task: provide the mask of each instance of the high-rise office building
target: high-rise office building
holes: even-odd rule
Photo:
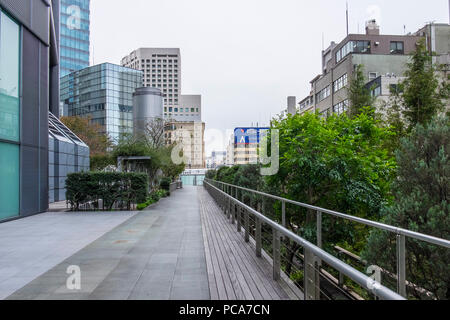
[[[181,60],[180,49],[176,48],[141,48],[134,51],[122,59],[121,64],[122,66],[142,71],[143,75],[142,84],[143,87],[152,87],[160,89],[164,96],[164,106],[166,110],[179,108],[181,100]]]
[[[61,21],[60,50],[61,59],[60,68],[60,75],[62,77],[72,72],[87,68],[90,64],[90,0],[61,0],[60,21]]]
[[[59,53],[57,41],[59,32],[59,15],[53,13],[59,12],[59,1],[37,0],[0,0],[0,167],[0,218],[2,222],[43,212],[48,209],[48,171],[49,167],[48,152],[49,132],[48,128],[49,110],[58,116],[59,106],[58,88],[59,82]]]
[[[142,85],[145,87],[151,87],[160,89],[164,97],[164,118],[168,125],[166,127],[171,129],[166,131],[165,137],[167,145],[178,142],[186,135],[196,137],[191,139],[191,143],[184,142],[185,152],[188,156],[187,168],[205,168],[206,162],[204,143],[203,139],[204,135],[205,125],[202,121],[202,106],[201,95],[181,95],[181,56],[179,48],[141,48],[132,52],[121,60],[121,65],[125,67],[136,69],[143,73]]]
[[[61,78],[61,100],[64,105],[64,114],[71,116],[89,117],[92,123],[96,123],[102,126],[103,132],[108,135],[116,143],[123,134],[133,134],[133,94],[142,84],[142,72],[132,69],[108,63],[98,65],[89,67],[82,70],[71,73]]]

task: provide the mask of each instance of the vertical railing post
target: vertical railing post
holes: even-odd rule
[[[256,251],[256,255],[257,257],[261,257],[262,255],[262,231],[261,220],[257,217],[255,215],[256,228],[255,233]]]
[[[406,240],[404,235],[397,235],[397,293],[406,298],[406,244]]]
[[[286,202],[284,201],[282,201],[282,226],[286,228]]]
[[[315,275],[316,295],[316,299],[320,301],[320,289],[319,291],[320,285],[320,271],[322,263],[322,261],[317,257],[315,257],[315,267],[316,265]],[[320,249],[321,248],[323,247],[322,238],[322,213],[321,211],[317,211],[317,245]]]
[[[249,212],[246,211],[245,214],[245,232],[245,242],[247,242],[248,243],[250,239],[250,232],[249,227],[250,229],[249,216]]]
[[[317,246],[320,248],[322,248],[322,213],[321,211],[317,211]]]
[[[280,279],[281,258],[280,247],[280,234],[278,230],[273,229],[273,279],[276,281]]]
[[[242,216],[242,212],[243,208],[239,208],[236,212],[237,226],[237,232],[239,233],[241,232]]]
[[[338,285],[341,287],[345,286],[344,285],[344,274],[340,271],[339,270]],[[345,260],[342,257],[342,253],[340,250],[337,255],[338,259],[339,259],[343,261]]]
[[[231,223],[234,224],[235,224],[235,215],[237,210],[238,210],[237,206],[234,206],[233,210],[231,212]]]
[[[305,300],[317,300],[317,291],[315,263],[315,257],[313,253],[309,250],[305,248],[304,251],[304,294]]]
[[[227,197],[227,202],[228,206],[227,213],[227,215],[229,211],[230,213],[232,209],[231,209],[233,205],[231,201],[231,198],[229,197]]]

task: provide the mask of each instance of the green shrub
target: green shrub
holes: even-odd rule
[[[215,170],[208,170],[206,173],[205,177],[208,179],[213,180],[217,179],[216,178],[217,171]]]
[[[92,202],[97,209],[100,200],[103,200],[102,210],[111,210],[115,204],[121,209],[126,209],[130,210],[132,204],[145,202],[148,194],[148,177],[146,174],[134,173],[98,172],[84,172],[69,174],[66,181],[66,198],[70,203],[74,210],[79,210],[80,205]]]
[[[142,203],[137,206],[137,210],[143,210],[149,206],[157,202],[162,198],[166,197],[171,193],[165,190],[158,190],[156,191],[152,192],[145,203]]]
[[[90,160],[90,167],[91,171],[100,171],[111,165],[113,165],[113,166],[117,164],[116,159],[110,155],[91,155]]]
[[[171,182],[172,182],[170,178],[163,178],[160,183],[160,187],[164,190],[169,191],[170,189]]]
[[[137,206],[137,210],[141,211],[148,207],[147,203],[141,203],[143,204],[138,204]]]

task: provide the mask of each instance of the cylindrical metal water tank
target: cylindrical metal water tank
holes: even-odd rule
[[[155,121],[163,119],[163,94],[160,89],[149,87],[145,87],[141,88],[137,88],[133,94],[133,122],[134,134],[135,136],[146,135],[147,131],[147,128],[150,123],[155,123]]]

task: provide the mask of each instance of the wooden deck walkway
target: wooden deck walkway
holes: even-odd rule
[[[256,258],[254,244],[245,242],[242,232],[238,234],[236,225],[232,225],[205,189],[199,188],[199,197],[205,250],[211,300],[296,300],[301,298],[301,292],[283,280],[275,281],[272,277],[272,267],[267,258]]]

